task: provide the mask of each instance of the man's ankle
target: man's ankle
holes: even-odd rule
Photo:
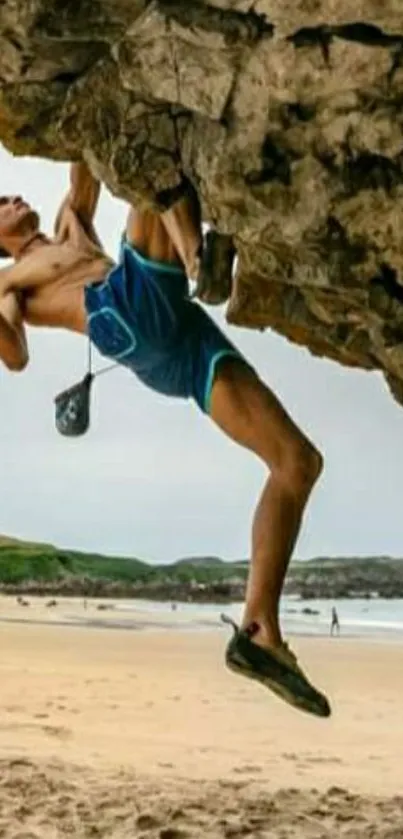
[[[252,617],[250,613],[246,613],[241,624],[241,628],[244,630],[248,629],[251,625],[256,625],[258,628],[253,635],[253,641],[261,646],[274,647],[278,647],[282,645],[283,641],[280,627],[277,618],[271,618],[269,619],[265,616]]]

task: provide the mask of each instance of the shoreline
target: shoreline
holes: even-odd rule
[[[220,617],[223,611],[231,616],[235,621],[239,621],[243,606],[239,603],[232,603],[223,608],[221,604],[171,604],[154,601],[123,601],[119,599],[95,598],[87,599],[79,598],[13,597],[0,595],[0,625],[21,624],[86,628],[152,632],[158,631],[192,633],[226,633]],[[355,641],[364,640],[369,643],[384,642],[396,644],[403,643],[403,602],[396,621],[388,614],[389,620],[382,620],[371,614],[368,606],[358,602],[346,605],[346,616],[342,615],[340,639],[336,635],[332,642],[337,643],[341,639]],[[307,610],[295,608],[295,601],[285,601],[281,613],[281,621],[286,637],[329,639],[328,605],[321,601],[310,601],[311,608]],[[348,608],[357,607],[357,616],[348,618]],[[388,600],[384,607],[389,610]],[[376,608],[382,607],[381,601]]]
[[[220,623],[194,623],[182,626],[177,624],[151,621],[147,622],[136,619],[128,619],[122,623],[113,619],[107,620],[92,618],[80,620],[73,617],[65,619],[48,620],[44,618],[4,617],[0,617],[0,625],[34,626],[67,628],[83,630],[98,630],[149,633],[194,634],[207,633],[229,637],[228,632]],[[349,633],[345,631],[341,636],[331,638],[328,633],[299,632],[287,632],[287,638],[294,640],[300,639],[307,640],[328,640],[332,643],[341,643],[345,642],[358,643],[365,645],[386,645],[401,646],[402,638],[400,634],[382,633],[367,635]]]

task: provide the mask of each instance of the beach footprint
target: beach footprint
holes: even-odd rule
[[[234,767],[232,771],[237,774],[242,774],[253,775],[261,773],[263,769],[260,765],[246,764],[248,765],[238,766]]]
[[[46,725],[42,727],[44,732],[49,736],[54,737],[62,741],[66,741],[72,737],[72,731],[66,727],[60,726]]]

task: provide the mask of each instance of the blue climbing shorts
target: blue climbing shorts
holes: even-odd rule
[[[203,412],[209,413],[211,393],[217,364],[223,358],[234,358],[244,361],[240,352],[236,349],[199,304],[189,299],[188,280],[181,267],[170,263],[159,263],[146,258],[127,242],[122,241],[119,263],[110,272],[103,282],[85,286],[85,297],[89,337],[101,354],[129,368],[144,384],[158,392],[168,396],[194,399]]]

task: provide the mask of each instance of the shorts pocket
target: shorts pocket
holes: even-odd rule
[[[137,344],[136,338],[132,330],[119,314],[113,308],[107,307],[103,307],[93,313],[88,317],[90,337],[100,352],[100,353],[116,360],[120,360],[132,353],[135,349]]]

